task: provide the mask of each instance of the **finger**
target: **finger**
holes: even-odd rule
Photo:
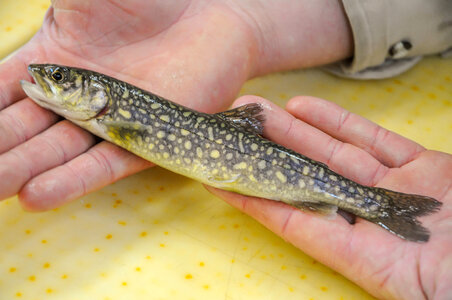
[[[68,121],[62,121],[39,135],[0,156],[0,199],[4,199],[17,193],[28,180],[41,173],[65,162],[85,151],[94,144],[94,137],[86,131],[74,125]]]
[[[0,154],[24,142],[33,136],[41,132],[53,124],[58,120],[58,116],[48,110],[40,107],[28,98],[26,98],[0,111]]]
[[[410,161],[421,152],[425,150],[422,146],[393,132],[389,131],[362,117],[349,112],[343,108],[331,102],[318,98],[302,96],[291,99],[287,105],[286,109],[296,117],[315,127],[316,127],[335,138],[344,142],[352,144],[368,152],[388,167],[399,167]]]
[[[250,215],[269,229],[307,254],[352,280],[367,290],[378,294],[374,287],[384,284],[385,279],[390,271],[378,273],[385,266],[393,264],[393,259],[399,259],[405,249],[406,244],[396,236],[390,234],[380,227],[361,219],[357,219],[357,223],[353,225],[348,224],[344,219],[337,217],[333,219],[324,217],[299,210],[279,202],[240,195],[206,186],[209,191],[245,213]]]
[[[271,102],[256,96],[245,96],[238,99],[234,102],[233,106],[239,106],[248,103],[261,103],[264,108],[265,119],[264,130],[264,135],[271,140],[310,158],[327,164],[331,169],[352,180],[365,185],[375,185],[387,172],[388,168],[383,165],[371,155],[364,150],[347,143],[339,141],[318,129],[299,120],[281,108]]]
[[[122,178],[152,166],[150,162],[144,160],[127,151],[112,144],[104,141],[91,148],[90,150],[63,165],[39,175],[28,182],[19,193],[19,199],[22,205],[26,210],[35,211],[41,211],[54,208],[84,195],[88,193],[99,189]]]

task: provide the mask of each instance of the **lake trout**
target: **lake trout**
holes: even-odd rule
[[[377,224],[394,234],[409,241],[426,242],[429,238],[429,230],[423,227],[417,217],[430,214],[440,209],[441,203],[430,197],[400,193],[381,188],[364,186],[335,173],[325,165],[275,143],[262,137],[264,119],[260,104],[250,104],[216,114],[208,114],[195,111],[129,84],[97,72],[71,67],[47,64],[35,64],[27,67],[35,82],[21,81],[22,86],[27,95],[39,105],[60,115],[94,134],[162,167],[212,186],[246,195],[280,201],[300,209],[315,211],[325,214],[333,214],[339,209]]]

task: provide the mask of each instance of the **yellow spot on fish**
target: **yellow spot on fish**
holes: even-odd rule
[[[162,115],[161,114],[160,119],[165,122],[169,122],[170,120],[170,119],[168,115]]]
[[[189,135],[190,132],[184,129],[181,129],[181,133],[184,137],[185,136]]]
[[[155,145],[151,143],[151,144],[148,145],[148,147],[151,151],[155,146]]]
[[[258,145],[254,143],[252,145],[251,143],[251,147],[250,145],[252,151],[257,151],[258,149]]]
[[[305,182],[303,180],[299,180],[299,182],[298,183],[300,188],[305,188],[306,186]]]
[[[256,178],[251,174],[250,176],[249,174],[249,179],[254,182],[257,182]]]
[[[192,113],[188,111],[186,112],[184,112],[183,115],[185,117],[187,117],[191,115]]]
[[[279,155],[279,157],[283,159],[286,158],[286,153],[282,152],[280,152]]]
[[[122,98],[125,99],[129,97],[129,91],[126,89],[123,93]]]
[[[246,162],[241,162],[236,164],[232,167],[235,169],[246,169],[247,165]]]
[[[354,193],[355,191],[356,190],[352,187],[349,187],[348,191],[351,193]]]
[[[283,183],[286,183],[287,179],[286,176],[279,171],[278,170],[275,174],[278,179]]]
[[[203,152],[201,148],[199,147],[197,147],[196,150],[197,156],[198,158],[202,158],[203,154]]]
[[[337,181],[337,177],[333,175],[330,175],[329,178],[333,181]]]
[[[347,197],[346,200],[346,202],[350,203],[354,203],[355,202],[354,198],[350,197]]]
[[[230,152],[226,154],[226,159],[229,160],[233,158],[233,154]]]
[[[213,150],[210,152],[210,156],[215,159],[220,157],[220,154],[218,150]]]
[[[190,150],[192,146],[192,143],[190,141],[186,141],[184,144],[184,147],[188,150]]]
[[[214,138],[213,133],[213,129],[214,128],[210,127],[208,129],[208,135],[209,139],[213,140]]]
[[[170,156],[168,152],[164,152],[163,154],[163,158],[167,159],[168,157],[169,159],[169,155]]]
[[[323,178],[324,174],[324,169],[322,168],[321,167],[318,173],[318,176],[321,180]]]
[[[304,176],[308,175],[310,170],[308,166],[304,166],[302,171],[303,175],[306,175]]]
[[[157,109],[160,108],[160,104],[156,103],[152,103],[154,104],[151,104],[151,108],[153,109]]]
[[[267,149],[266,153],[267,155],[271,155],[273,152],[273,148],[271,147]]]
[[[170,134],[168,137],[169,140],[171,141],[175,141],[176,140],[176,136],[174,134]]]
[[[227,134],[225,138],[226,138],[227,142],[228,141],[232,139],[232,134]]]
[[[163,131],[158,131],[157,134],[157,138],[161,139],[162,138],[165,136],[165,132]]]
[[[266,167],[266,161],[262,160],[261,159],[258,163],[258,168],[261,169],[265,169]]]
[[[129,119],[131,118],[131,113],[128,111],[124,110],[120,108],[119,110],[118,108],[118,113],[124,117],[124,118]]]

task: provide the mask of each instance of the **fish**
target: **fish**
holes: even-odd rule
[[[94,71],[54,64],[30,64],[28,70],[34,82],[22,80],[21,85],[26,94],[39,105],[56,113],[96,135],[166,169],[214,187],[246,195],[282,202],[302,210],[314,211],[326,215],[335,215],[338,211],[350,216],[356,216],[376,224],[403,239],[415,242],[428,242],[430,233],[417,218],[437,212],[442,204],[431,197],[402,193],[382,188],[361,185],[331,170],[328,166],[275,143],[263,137],[263,130],[265,123],[262,105],[253,103],[219,113],[209,114],[196,111],[122,81]]]

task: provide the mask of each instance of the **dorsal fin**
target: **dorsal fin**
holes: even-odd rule
[[[225,120],[234,124],[235,125],[255,134],[262,135],[263,131],[263,125],[265,118],[262,113],[263,109],[260,103],[250,103],[225,112],[217,113],[216,115]]]

